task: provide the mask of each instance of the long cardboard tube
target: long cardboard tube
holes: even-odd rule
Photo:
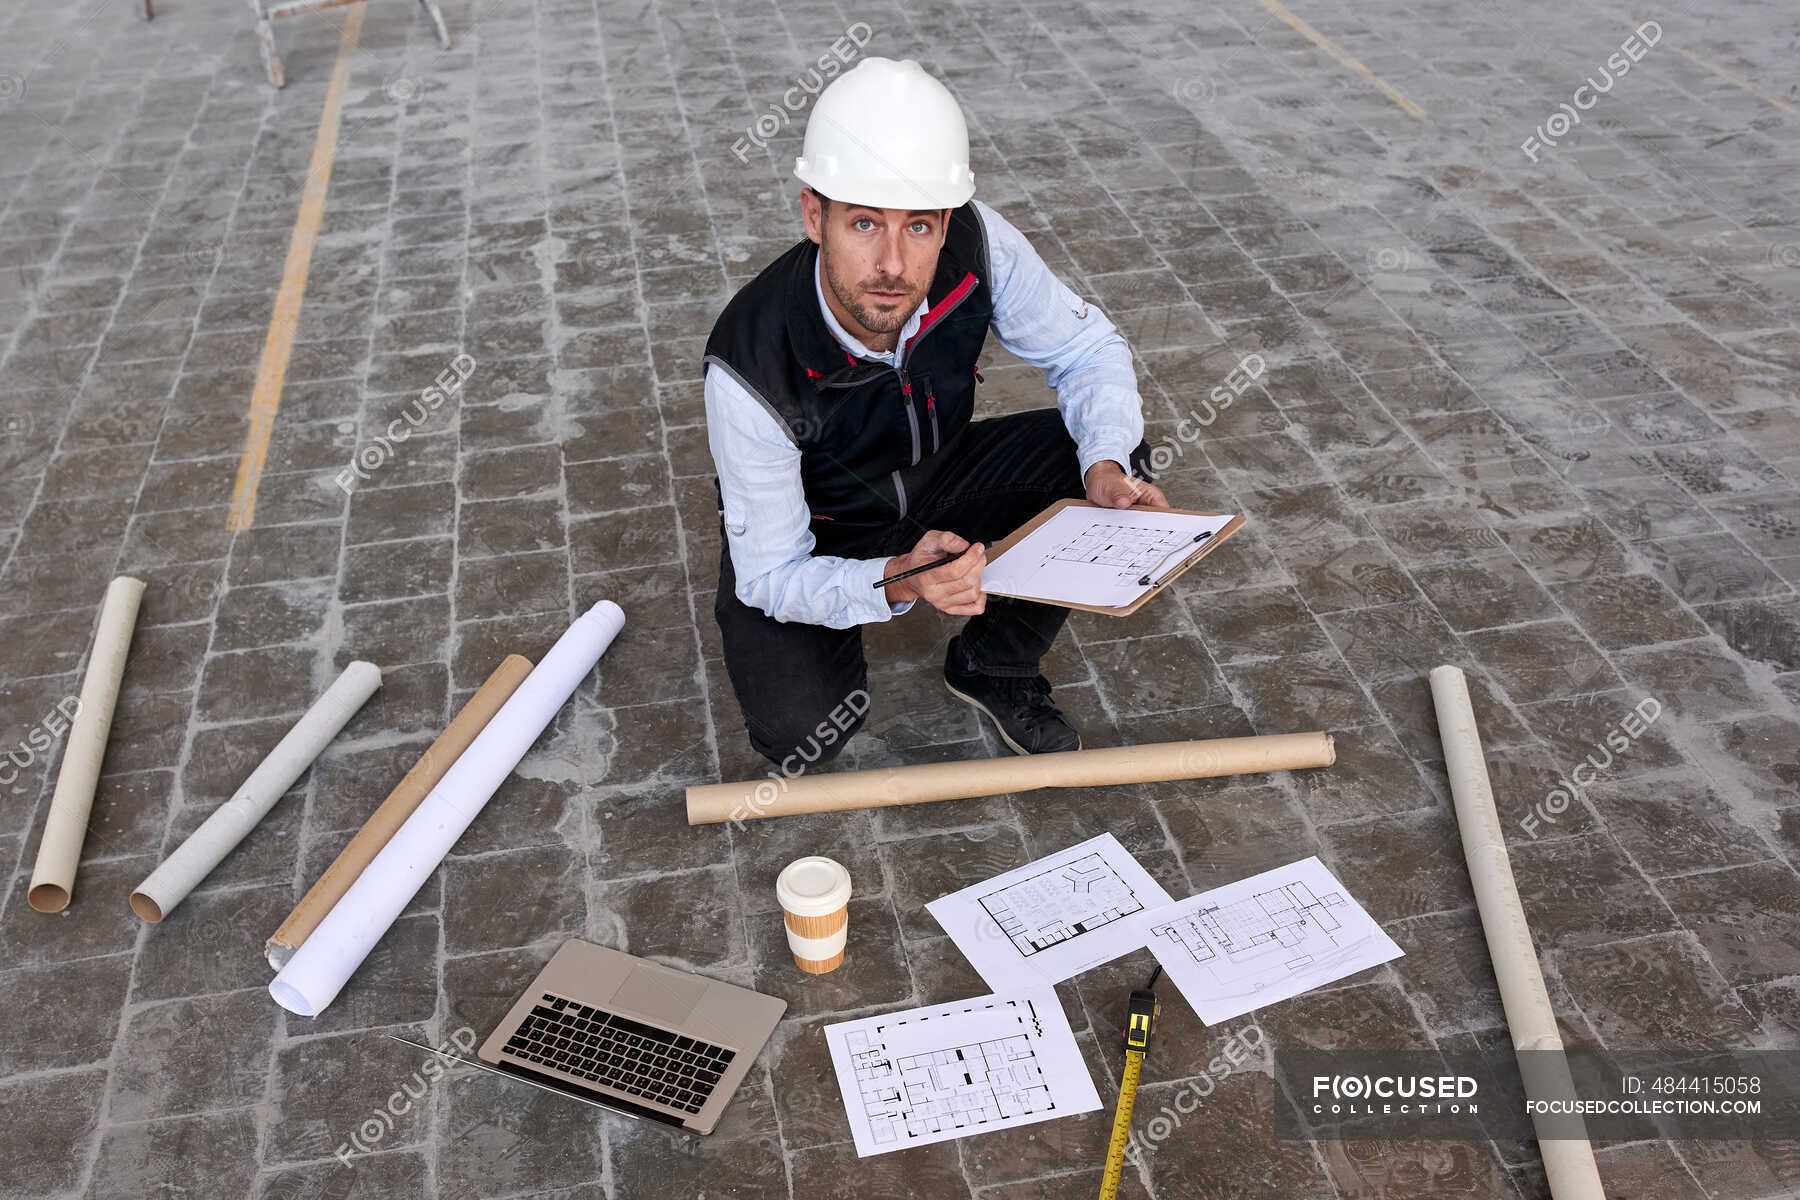
[[[270,966],[279,971],[418,806],[531,671],[533,663],[519,654],[507,655],[350,840],[266,943],[265,954]]]
[[[66,908],[72,897],[74,880],[91,810],[131,640],[145,585],[133,577],[121,576],[111,580],[101,610],[99,622],[26,897],[31,909],[52,914]]]
[[[380,670],[372,663],[358,660],[350,664],[267,755],[229,800],[220,806],[132,892],[129,903],[134,913],[147,922],[160,922],[246,837],[381,684]]]
[[[1507,852],[1464,675],[1460,668],[1444,665],[1430,671],[1430,684],[1463,846],[1502,1003],[1529,1100],[1574,1098],[1576,1093]],[[1534,1115],[1542,1159],[1553,1200],[1606,1200],[1590,1144],[1586,1139],[1546,1137],[1546,1118]]]
[[[1332,737],[1322,731],[1268,736],[1159,743],[982,760],[914,765],[885,769],[693,786],[686,789],[687,818],[692,825],[821,812],[852,810],[997,795],[1053,787],[1078,787],[1197,778],[1327,766],[1336,760]]]

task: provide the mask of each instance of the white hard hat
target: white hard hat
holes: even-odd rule
[[[924,71],[917,61],[869,57],[828,86],[819,96],[807,124],[801,156],[796,159],[794,176],[818,193],[839,202],[876,208],[917,209],[958,208],[974,194],[966,123],[957,101],[942,83]]]

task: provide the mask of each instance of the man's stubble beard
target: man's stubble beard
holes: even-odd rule
[[[886,312],[870,308],[860,299],[860,283],[853,281],[847,285],[838,278],[829,249],[822,242],[821,249],[826,283],[834,295],[864,329],[877,334],[894,334],[903,328],[918,306],[918,302]],[[912,285],[901,283],[910,291]]]

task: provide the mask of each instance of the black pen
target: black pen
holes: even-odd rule
[[[956,560],[966,553],[969,547],[965,545],[964,549],[943,557],[934,562],[913,568],[887,578],[876,581],[873,586],[878,589],[894,583],[905,580],[922,573],[936,568]]]

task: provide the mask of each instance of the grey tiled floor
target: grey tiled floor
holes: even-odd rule
[[[1535,161],[1520,148],[1631,31],[1607,6],[1295,2],[1294,11],[1424,110],[1417,118],[1254,2],[879,6],[451,1],[448,54],[405,0],[373,5],[352,63],[342,134],[252,528],[226,529],[245,416],[346,10],[281,22],[290,86],[268,89],[241,2],[166,0],[148,26],[127,5],[10,5],[0,23],[0,740],[13,747],[78,681],[99,598],[114,572],[149,581],[73,908],[46,918],[23,899],[54,772],[40,758],[0,798],[0,1189],[17,1196],[1086,1197],[1095,1193],[1106,1113],[857,1163],[825,1061],[822,1022],[982,989],[921,908],[939,893],[1109,828],[1180,894],[1316,851],[1390,930],[1407,957],[1262,1014],[1272,1045],[1459,1048],[1491,1042],[1502,1022],[1450,810],[1424,672],[1444,660],[1469,669],[1522,891],[1567,1037],[1615,1047],[1800,1046],[1800,111],[1792,4],[1678,6],[1659,43]],[[730,292],[798,235],[791,165],[799,119],[741,162],[733,142],[855,20],[875,53],[926,60],[969,111],[980,192],[1128,333],[1176,502],[1247,513],[1245,533],[1130,621],[1077,617],[1047,666],[1090,744],[1330,728],[1342,757],[1325,772],[1012,798],[693,831],[681,819],[683,784],[760,772],[743,739],[709,614],[718,552],[696,366],[705,332]],[[693,1143],[460,1073],[436,1088],[346,1172],[332,1155],[419,1066],[373,1030],[485,1032],[558,941],[579,934],[786,996],[791,1013],[716,1137]],[[539,655],[574,612],[603,597],[626,607],[628,631],[332,1009],[306,1022],[268,1002],[262,939],[504,651]],[[1277,1142],[1271,1114],[1293,1101],[1262,1072],[1234,1076],[1124,1184],[1129,1197],[1542,1197],[1534,1145]],[[168,922],[144,928],[125,909],[130,886],[229,792],[345,661],[379,662],[387,683],[289,798]],[[943,695],[935,671],[951,624],[923,611],[872,632],[876,713],[848,756],[857,765],[996,754],[994,736]],[[1742,1200],[1800,1194],[1792,1144],[1642,1142],[1599,1151],[1610,1196]],[[786,962],[771,875],[802,852],[835,855],[856,878],[851,960],[833,977],[803,980]],[[1143,954],[1060,988],[1109,1104],[1120,997],[1144,972]],[[479,362],[466,390],[347,494],[333,480],[460,350]],[[1171,995],[1140,1105],[1167,1102],[1245,1022],[1206,1029]],[[1664,712],[1573,807],[1531,835],[1520,822],[1645,697]],[[1049,404],[1040,377],[990,351],[987,412]],[[1251,351],[1268,368],[1223,412],[1201,401]]]

